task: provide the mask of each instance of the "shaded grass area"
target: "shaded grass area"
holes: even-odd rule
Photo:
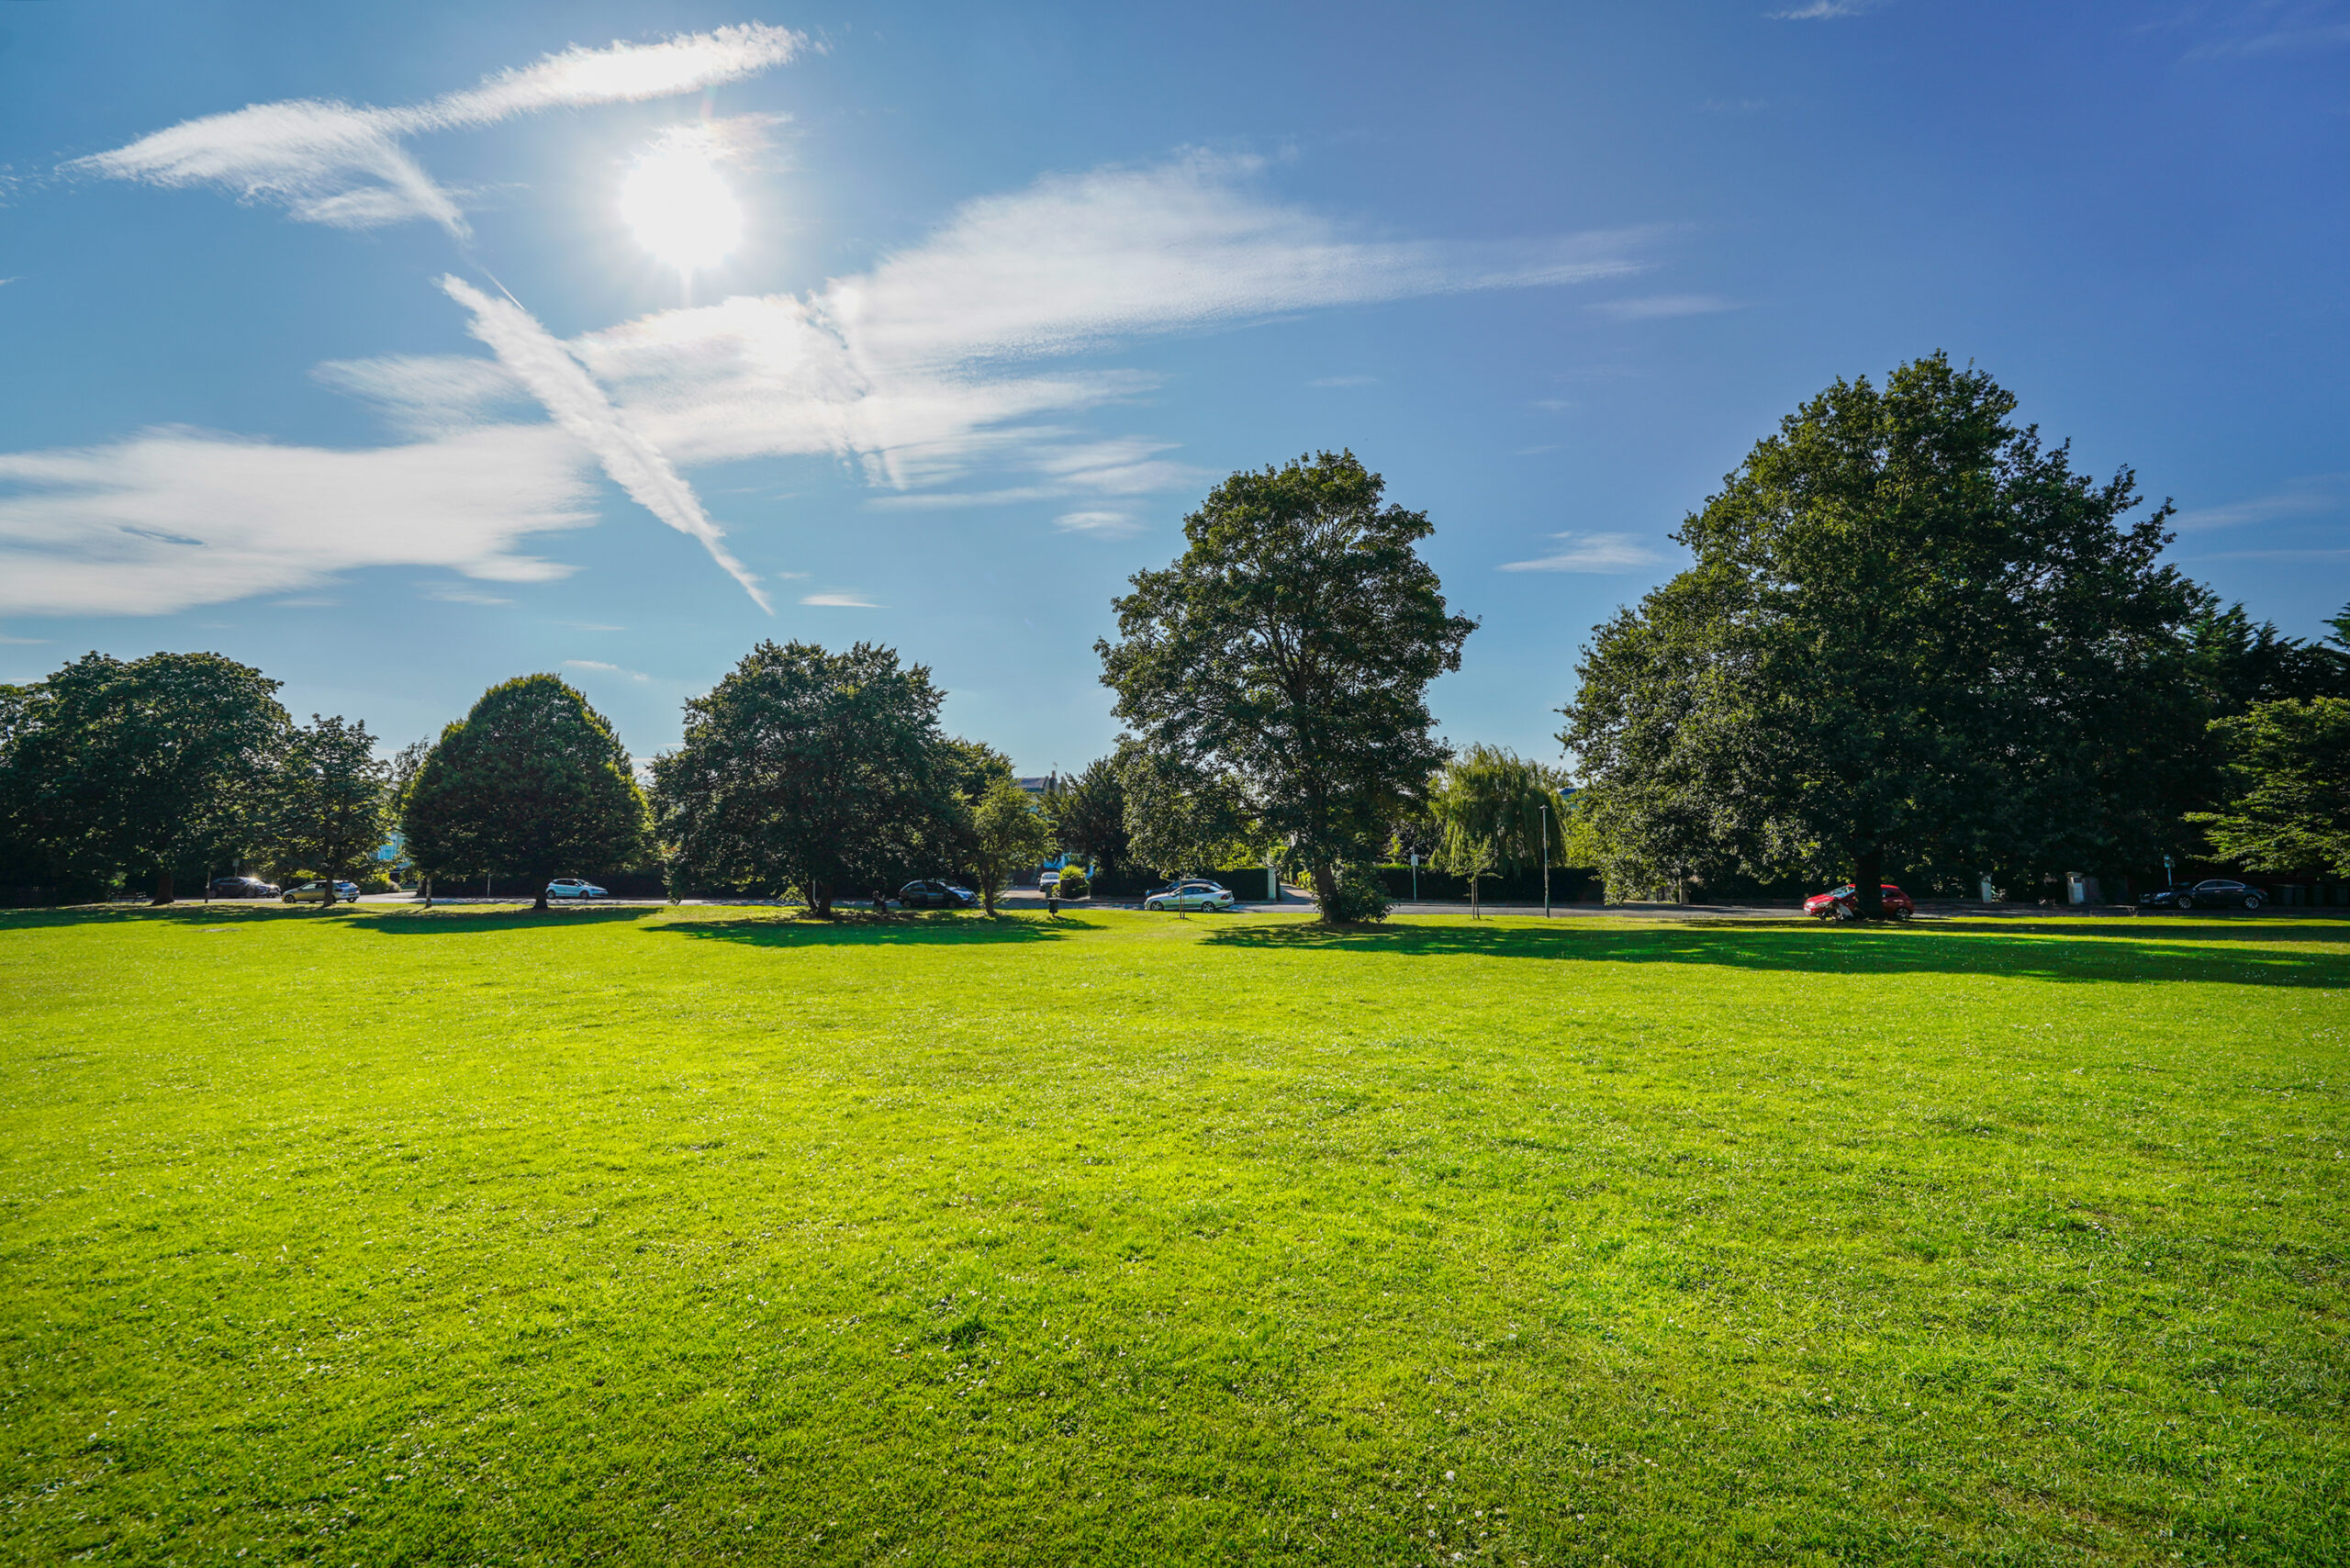
[[[2337,1562],[2350,1558],[2350,1383],[2344,1204],[2350,1177],[2350,935],[2338,922],[1952,924],[1905,929],[1429,918],[1332,934],[1295,919],[934,915],[821,923],[752,912],[214,909],[0,915],[0,1543],[19,1561],[474,1562]]]

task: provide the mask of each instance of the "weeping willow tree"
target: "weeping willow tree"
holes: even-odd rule
[[[1564,807],[1558,773],[1504,748],[1476,745],[1455,756],[1441,770],[1431,796],[1431,811],[1439,829],[1437,866],[1469,879],[1473,915],[1481,914],[1480,880],[1497,872],[1510,875],[1562,860]]]

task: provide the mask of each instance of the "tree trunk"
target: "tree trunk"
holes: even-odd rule
[[[1881,920],[1885,917],[1882,892],[1884,849],[1882,844],[1871,844],[1856,851],[1854,889],[1857,914],[1863,920]]]
[[[173,869],[167,865],[158,868],[151,903],[156,906],[168,905],[174,902],[175,892]]]
[[[430,908],[433,906],[431,878],[427,876],[420,879],[420,887],[423,907]]]
[[[1319,920],[1326,924],[1336,923],[1338,889],[1336,867],[1326,862],[1319,862],[1311,867],[1314,882]]]

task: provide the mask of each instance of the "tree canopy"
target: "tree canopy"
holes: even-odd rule
[[[1481,744],[1472,745],[1449,761],[1440,772],[1431,800],[1431,812],[1439,828],[1436,864],[1470,879],[1472,912],[1476,911],[1481,878],[1497,871],[1509,874],[1561,861],[1565,810],[1557,778],[1548,769],[1508,750]]]
[[[1018,869],[1037,865],[1050,853],[1051,826],[1030,796],[1007,777],[992,780],[971,808],[970,861],[987,914],[994,914],[997,897]]]
[[[687,873],[711,881],[799,890],[815,913],[829,914],[836,893],[888,887],[967,838],[968,810],[957,792],[964,784],[1009,779],[1009,766],[989,748],[950,745],[938,731],[939,693],[925,666],[901,666],[894,651],[862,642],[837,655],[814,644],[763,642],[706,696],[688,701],[684,744],[652,765],[663,831]]]
[[[1911,865],[2107,868],[2151,857],[2183,803],[2204,717],[2187,674],[2182,629],[2199,603],[2195,587],[2160,561],[2169,507],[2125,522],[2140,501],[2129,469],[2100,485],[2072,471],[2068,451],[2010,421],[2017,401],[1985,374],[1936,355],[1897,367],[1884,385],[1840,381],[1785,420],[1676,534],[1694,564],[1596,633],[1561,736],[1587,782],[1584,808],[1619,869],[1851,876],[1871,915],[1888,856]]]
[[[1125,829],[1134,861],[1160,877],[1172,879],[1203,874],[1248,853],[1248,815],[1238,784],[1231,777],[1150,749],[1130,738],[1122,743],[1117,759],[1125,812]]]
[[[1046,806],[1057,841],[1062,852],[1081,856],[1108,875],[1123,870],[1134,860],[1125,822],[1125,793],[1116,756],[1094,759],[1075,776],[1064,780]]]
[[[293,730],[279,768],[271,812],[271,842],[282,860],[318,873],[327,883],[327,905],[335,902],[334,883],[380,846],[391,822],[387,789],[392,768],[375,755],[375,741],[363,723],[314,714],[312,723]]]
[[[621,868],[643,853],[648,829],[645,801],[634,780],[631,760],[612,727],[576,689],[551,673],[517,678],[487,690],[464,720],[448,725],[418,768],[405,794],[401,821],[410,856],[421,873],[442,879],[488,875],[522,879],[532,888],[535,908],[546,908],[546,881],[556,875]]]
[[[1383,842],[1399,802],[1419,790],[1444,752],[1432,737],[1425,689],[1438,675],[1459,667],[1460,648],[1475,622],[1449,613],[1437,576],[1415,549],[1432,531],[1427,514],[1382,504],[1383,484],[1349,453],[1324,454],[1274,469],[1233,474],[1184,522],[1188,549],[1169,568],[1136,574],[1130,593],[1114,599],[1121,641],[1096,643],[1117,710],[1154,754],[1237,780],[1259,837],[1286,844],[1312,874],[1324,919],[1337,918],[1340,867],[1370,859]]]
[[[263,834],[271,784],[290,724],[274,694],[281,684],[219,655],[158,653],[129,663],[93,652],[55,672],[11,702],[4,792],[19,832],[47,846],[61,864],[153,874],[155,903],[173,902],[180,866],[241,854]]]
[[[2322,696],[2304,701],[2289,700],[2255,703],[2241,714],[2214,721],[2213,728],[2227,755],[2232,798],[2221,812],[2196,814],[2218,854],[2253,871],[2289,874],[2318,872],[2350,878],[2350,699]]]

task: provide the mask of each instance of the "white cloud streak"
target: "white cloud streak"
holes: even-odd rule
[[[2322,516],[2350,511],[2350,474],[2328,474],[2299,478],[2277,492],[2210,507],[2183,509],[2171,519],[2171,526],[2184,532],[2295,518]]]
[[[1545,557],[1505,564],[1500,570],[1514,572],[1536,571],[1605,574],[1636,571],[1666,564],[1668,557],[1629,532],[1579,533],[1569,532],[1552,535],[1566,546]]]
[[[1056,526],[1062,531],[1104,538],[1125,538],[1143,532],[1143,525],[1127,512],[1105,510],[1085,510],[1063,514],[1055,520]]]
[[[1882,0],[1810,0],[1809,4],[1785,10],[1769,13],[1770,19],[1785,20],[1820,20],[1842,18],[1861,15],[1876,8]]]
[[[342,570],[383,565],[434,565],[492,582],[538,582],[565,575],[570,568],[515,552],[525,535],[589,524],[593,495],[577,446],[553,426],[492,426],[428,442],[364,451],[289,447],[187,430],[154,430],[106,446],[0,454],[0,614],[152,614],[249,596],[314,588]]]
[[[757,582],[724,545],[722,532],[710,520],[695,492],[659,449],[637,431],[567,350],[530,314],[509,299],[493,298],[451,274],[442,276],[440,286],[472,314],[471,333],[489,347],[505,368],[540,401],[557,423],[595,454],[609,477],[664,522],[699,542],[714,561],[731,575],[764,610],[773,607]]]
[[[1620,320],[1644,320],[1679,318],[1740,309],[1737,302],[1708,293],[1635,297],[1597,303],[1590,308],[1595,311]]]
[[[673,96],[755,73],[789,60],[806,45],[800,35],[757,23],[641,45],[616,43],[602,49],[573,49],[418,106],[384,109],[325,100],[285,100],[185,121],[113,151],[69,162],[63,172],[173,186],[210,185],[229,190],[244,201],[281,205],[297,220],[360,230],[419,218],[435,222],[461,240],[470,232],[457,200],[432,181],[400,142],[420,133],[473,128],[540,110]]]
[[[834,590],[809,594],[801,597],[798,602],[804,606],[817,607],[869,609],[883,608],[875,601],[860,593],[845,590]]]

